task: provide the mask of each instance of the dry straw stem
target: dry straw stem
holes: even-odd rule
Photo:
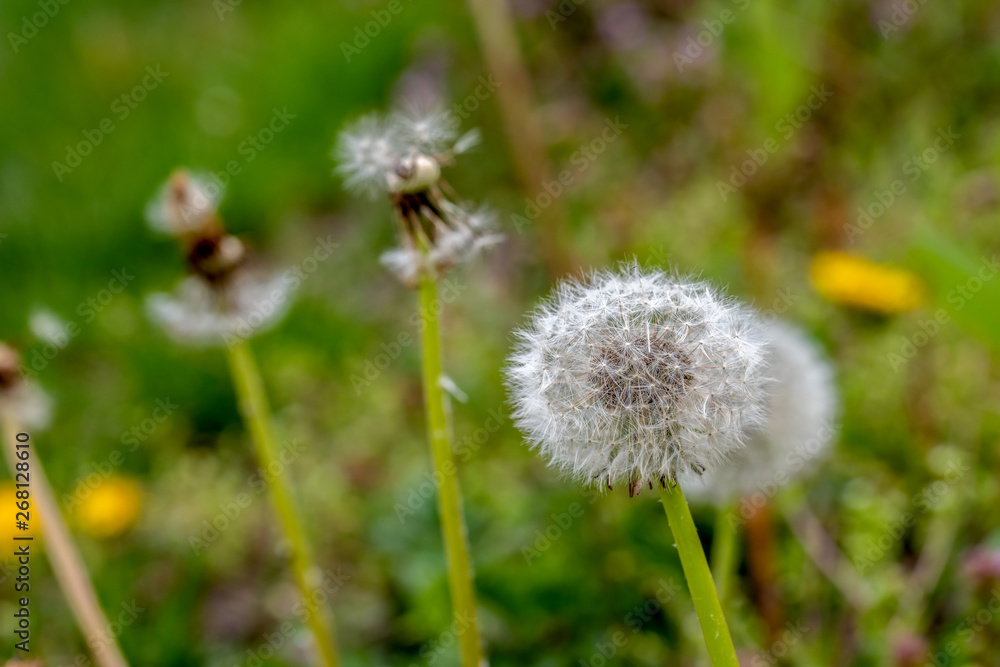
[[[487,65],[501,82],[497,90],[501,112],[518,175],[526,193],[533,193],[551,179],[552,170],[547,157],[541,128],[534,114],[530,78],[522,58],[514,25],[507,0],[467,0]],[[557,278],[573,270],[572,260],[562,242],[563,212],[561,202],[555,197],[549,206],[541,210],[536,229],[544,260],[552,277]]]
[[[307,622],[314,636],[321,663],[327,667],[339,666],[330,611],[321,601],[323,596],[318,595],[317,581],[320,570],[315,566],[307,538],[299,518],[288,482],[280,473],[271,480],[270,493],[282,529],[291,546],[293,575],[308,611]],[[271,417],[260,374],[248,344],[243,341],[227,347],[228,357],[242,415],[256,450],[259,465],[264,470],[280,469],[280,462],[270,421]]]
[[[32,446],[30,450],[30,502],[36,513],[36,522],[41,517],[41,528],[46,550],[53,571],[89,647],[100,647],[93,652],[94,661],[100,667],[127,667],[128,663],[110,630],[110,625],[102,610],[85,566],[59,509],[55,495],[48,481],[36,450]],[[16,417],[7,410],[0,410],[0,419],[3,423],[4,455],[13,474],[19,461],[16,455],[17,435],[21,431]]]
[[[468,541],[456,468],[453,455],[452,434],[445,409],[445,398],[441,385],[442,369],[440,327],[438,317],[439,300],[435,280],[424,275],[419,286],[421,312],[423,327],[423,384],[428,434],[436,476],[439,480],[438,503],[447,558],[449,585],[455,618],[470,619],[467,629],[459,635],[462,667],[479,667],[483,661],[474,587],[474,577],[468,545]]]

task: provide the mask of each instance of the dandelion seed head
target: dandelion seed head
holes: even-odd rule
[[[589,279],[564,281],[532,315],[528,324],[517,332],[515,348],[505,373],[514,408],[514,420],[532,445],[556,467],[587,484],[643,484],[676,479],[688,472],[702,473],[740,448],[750,433],[763,422],[766,392],[764,341],[756,314],[703,282],[692,281],[660,271],[647,271],[634,264],[593,274]]]
[[[415,286],[422,275],[434,275],[478,256],[482,250],[499,242],[502,236],[488,233],[495,215],[487,209],[457,203],[451,199],[452,191],[442,180],[442,166],[450,163],[455,155],[468,150],[479,141],[478,131],[468,132],[456,140],[458,123],[449,111],[434,111],[426,113],[395,113],[385,119],[373,115],[364,117],[341,133],[334,155],[340,161],[337,169],[349,190],[373,196],[379,194],[389,195],[402,231],[401,246],[383,254],[380,262],[407,286]]]
[[[340,134],[333,154],[338,163],[336,171],[344,178],[345,188],[352,192],[373,198],[388,191],[388,177],[395,169],[399,161],[406,153],[406,148],[400,144],[394,128],[374,114],[362,118]]]
[[[152,229],[173,236],[182,236],[202,233],[205,229],[213,224],[218,205],[224,194],[224,189],[214,181],[200,174],[192,174],[185,170],[179,170],[174,172],[146,207],[146,217]]]
[[[43,430],[51,424],[53,408],[53,401],[45,391],[34,381],[23,377],[21,370],[22,357],[16,349],[0,341],[0,404],[1,412],[8,412],[16,417],[21,427],[37,430]]]
[[[703,499],[719,503],[727,503],[738,497],[756,492],[763,492],[806,474],[828,451],[836,433],[835,421],[838,407],[833,368],[814,341],[802,331],[790,324],[775,320],[764,325],[767,338],[767,373],[770,378],[767,418],[762,429],[754,434],[745,448],[738,452],[727,462],[697,479],[691,478],[687,488],[693,500]]]
[[[382,254],[380,258],[380,263],[404,284],[410,286],[415,286],[425,266],[424,254],[414,248],[395,248]]]
[[[190,276],[181,281],[173,293],[153,293],[146,298],[147,316],[177,342],[197,346],[221,346],[235,339],[245,339],[273,328],[286,314],[291,302],[290,283],[285,274],[270,274],[249,270],[236,273],[223,285],[212,285],[199,276]]]
[[[393,114],[390,121],[401,145],[406,146],[408,150],[414,151],[427,155],[434,155],[447,151],[457,135],[457,123],[450,112],[438,110],[425,112],[415,110],[408,113],[399,113]]]

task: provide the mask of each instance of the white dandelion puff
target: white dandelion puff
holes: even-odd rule
[[[815,342],[799,329],[785,322],[773,321],[766,324],[767,346],[767,373],[772,380],[769,387],[768,416],[763,429],[754,435],[745,447],[730,460],[698,479],[692,479],[689,488],[693,499],[704,499],[719,503],[728,503],[739,497],[757,492],[770,493],[791,480],[805,475],[828,451],[837,431],[835,423],[839,403],[835,386],[833,368]]]
[[[270,275],[259,272],[241,271],[222,287],[210,284],[199,276],[190,276],[181,281],[173,293],[152,293],[146,299],[146,309],[150,319],[166,331],[176,342],[198,346],[218,346],[245,339],[271,329],[285,316],[291,303],[291,282],[285,274]]]
[[[409,150],[427,155],[435,155],[449,150],[457,134],[457,122],[450,112],[438,110],[427,112],[414,111],[409,113],[396,113],[392,115],[391,124],[394,129],[401,144],[406,146]]]
[[[588,484],[628,483],[631,491],[640,485],[672,481],[687,472],[703,473],[739,449],[752,431],[764,422],[766,389],[764,342],[759,319],[754,311],[719,293],[710,285],[627,264],[618,271],[597,272],[588,279],[564,282],[532,314],[529,324],[517,332],[515,348],[506,371],[516,422],[531,444],[557,468]]]
[[[423,254],[414,248],[394,248],[380,255],[380,263],[404,284],[416,284],[425,268],[425,259]]]
[[[345,188],[354,193],[366,195],[373,199],[379,194],[387,192],[389,188],[388,178],[404,155],[404,149],[399,143],[393,127],[375,115],[370,115],[362,118],[340,134],[334,152],[334,156],[338,163],[336,170],[344,179]]]

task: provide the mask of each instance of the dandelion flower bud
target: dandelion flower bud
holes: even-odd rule
[[[767,374],[770,378],[767,419],[764,428],[751,439],[748,445],[723,465],[691,483],[689,489],[692,498],[704,497],[720,503],[730,502],[737,497],[760,491],[766,493],[795,476],[801,476],[826,453],[836,432],[835,421],[838,403],[832,367],[814,341],[796,327],[779,320],[766,324],[767,348]]]
[[[334,154],[346,188],[350,191],[371,196],[386,194],[392,203],[401,233],[401,246],[384,254],[380,261],[405,284],[415,286],[422,275],[433,275],[476,257],[481,250],[499,241],[501,237],[488,233],[492,215],[484,210],[472,210],[466,205],[452,200],[453,192],[442,179],[441,168],[478,142],[478,133],[470,132],[456,140],[456,128],[452,118],[443,111],[419,115],[394,114],[386,120],[373,115],[362,118],[340,135]]]
[[[517,332],[517,342],[506,372],[516,422],[531,443],[553,465],[587,483],[628,483],[631,491],[641,485],[675,480],[684,473],[702,473],[741,447],[749,432],[763,423],[766,391],[764,343],[757,314],[706,284],[629,264],[616,272],[598,272],[588,280],[563,282],[534,312],[528,325]]]

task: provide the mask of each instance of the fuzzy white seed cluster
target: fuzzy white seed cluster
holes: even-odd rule
[[[690,479],[687,488],[693,500],[704,500],[720,504],[730,503],[736,498],[759,492],[771,493],[790,481],[803,476],[827,453],[837,432],[836,419],[839,406],[832,365],[812,339],[798,328],[780,320],[766,324],[768,363],[768,374],[772,378],[768,401],[768,416],[764,429],[754,435],[748,445],[723,465],[696,479]]]
[[[618,271],[597,272],[586,280],[564,282],[531,316],[529,324],[517,332],[515,349],[506,372],[517,424],[534,447],[556,467],[588,484],[653,484],[708,470],[741,448],[750,433],[764,424],[767,380],[764,336],[756,313],[705,283],[629,264]]]
[[[478,132],[471,131],[459,137],[454,117],[445,111],[425,114],[393,114],[386,118],[374,115],[366,116],[341,133],[333,155],[338,162],[337,170],[349,191],[373,198],[381,194],[390,197],[401,231],[401,245],[383,254],[381,263],[407,285],[415,285],[423,274],[433,275],[474,258],[485,248],[498,243],[503,237],[491,232],[495,216],[488,209],[454,201],[452,191],[443,181],[441,169],[452,162],[456,156],[469,150],[479,142]]]
[[[293,282],[287,274],[270,272],[252,264],[246,247],[240,239],[226,232],[216,211],[222,191],[206,179],[182,169],[172,174],[147,208],[147,217],[154,228],[175,237],[181,246],[191,275],[180,282],[173,293],[152,293],[145,302],[149,318],[179,343],[197,345],[221,345],[265,331],[282,319],[291,304]]]

